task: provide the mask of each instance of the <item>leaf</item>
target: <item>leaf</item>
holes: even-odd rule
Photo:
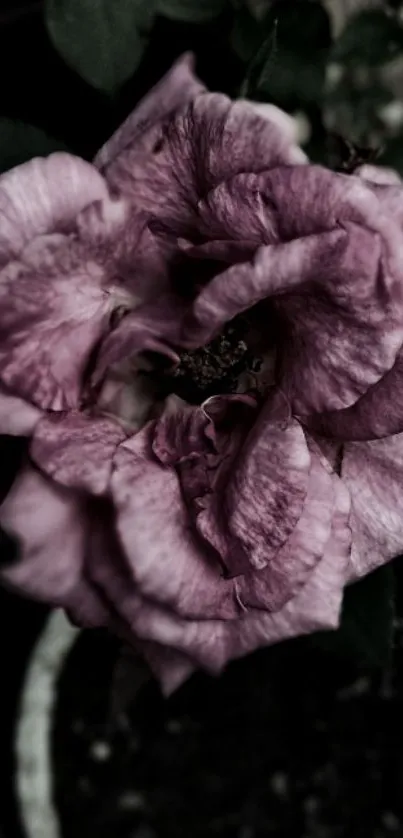
[[[385,146],[385,149],[379,161],[380,165],[390,167],[394,169],[403,177],[403,133],[401,130],[398,135],[388,140]]]
[[[261,25],[264,35],[262,47],[259,51],[260,71],[256,76],[256,59],[252,59],[255,63],[256,91],[250,91],[249,96],[266,101],[272,101],[288,110],[298,109],[309,103],[317,103],[321,99],[325,76],[325,69],[328,50],[331,43],[331,31],[329,15],[318,0],[283,0],[273,4]],[[275,33],[275,43],[273,43],[273,33]]]
[[[45,13],[46,26],[54,46],[68,64],[91,85],[110,94],[115,92],[136,70],[142,58],[147,42],[147,35],[153,23],[156,5],[156,0],[46,0]]]
[[[334,632],[320,632],[312,636],[313,642],[324,650],[355,664],[360,668],[381,668],[388,662],[392,648],[393,630],[393,623],[395,612],[395,580],[393,567],[389,564],[376,570],[360,581],[346,588],[343,602],[340,628]]]
[[[228,0],[159,0],[158,5],[158,13],[173,20],[190,23],[205,23],[219,16],[228,5]]]
[[[0,119],[0,173],[23,163],[36,156],[46,156],[51,153],[58,150],[67,150],[66,146],[61,142],[49,136],[43,131],[36,127],[17,120],[4,117]]]
[[[256,53],[261,44],[262,34],[262,29],[261,25],[252,15],[244,5],[236,10],[234,15],[232,28],[229,37],[231,47],[236,54],[243,62],[248,63]]]
[[[338,62],[350,65],[366,65],[371,66],[383,64],[392,60],[403,51],[403,29],[396,17],[391,16],[379,9],[363,11],[351,17],[333,48],[332,60]]]
[[[240,90],[240,96],[246,98],[253,98],[254,92],[259,89],[262,76],[265,72],[268,72],[268,68],[273,66],[275,62],[277,39],[277,20],[275,20],[271,31],[267,37],[256,51],[250,63],[244,80]]]

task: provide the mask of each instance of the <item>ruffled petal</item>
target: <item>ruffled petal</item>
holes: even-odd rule
[[[392,368],[403,339],[403,276],[400,255],[401,230],[382,210],[371,191],[356,177],[350,188],[338,176],[315,167],[275,171],[267,176],[265,189],[270,205],[263,218],[269,236],[280,241],[257,250],[253,263],[235,265],[217,276],[201,291],[184,325],[182,339],[186,345],[198,345],[210,339],[226,321],[260,301],[268,300],[276,320],[276,337],[279,358],[277,379],[290,401],[294,412],[301,415],[332,409],[342,409],[352,404]],[[249,223],[244,235],[253,233]],[[319,191],[320,183],[324,191],[324,197]]]
[[[403,433],[386,438],[367,442],[354,442],[344,445],[341,475],[343,481],[350,490],[352,501],[351,525],[353,540],[349,577],[351,581],[367,574],[403,552]]]
[[[38,158],[17,167],[2,175],[0,179],[0,267],[20,254],[26,244],[38,235],[69,227],[83,208],[95,201],[105,199],[108,194],[106,183],[97,170],[90,164],[79,158],[63,152],[57,152],[46,158]]]
[[[104,270],[73,238],[57,234],[37,238],[23,253],[18,261],[12,262],[0,273],[0,304],[2,312],[0,331],[0,377],[3,383],[18,395],[42,409],[60,410],[77,407],[80,402],[84,374],[92,352],[104,332],[109,330],[109,318],[115,304],[108,290],[103,289]]]
[[[295,148],[290,142],[287,134],[272,121],[258,114],[250,103],[243,101],[232,102],[226,95],[215,93],[201,93],[174,119],[153,129],[153,145],[150,151],[151,142],[129,145],[104,171],[109,184],[120,194],[127,196],[132,203],[134,212],[144,211],[164,225],[164,229],[171,234],[185,235],[198,229],[197,202],[220,183],[245,170],[254,172],[284,164],[296,164]]]
[[[253,569],[269,568],[273,558],[289,537],[301,515],[307,495],[311,459],[301,426],[294,420],[275,419],[268,410],[262,412],[231,460],[223,459],[223,468],[214,475],[214,481],[207,487],[205,496],[197,500],[196,526],[205,539],[218,551],[230,575],[235,575]],[[186,497],[188,479],[184,476],[182,480]]]
[[[315,567],[322,558],[331,533],[334,505],[334,483],[330,471],[312,440],[308,440],[311,457],[308,488],[302,513],[289,537],[271,560],[265,569],[239,577],[235,581],[239,597],[244,606],[262,609],[266,611],[276,611],[300,591]]]
[[[178,324],[176,317],[178,311],[177,307],[170,309],[169,302],[165,303],[165,299],[160,299],[156,303],[142,306],[136,310],[125,314],[115,328],[110,330],[100,345],[92,380],[94,387],[104,378],[106,371],[113,366],[133,357],[140,352],[151,351],[164,356],[176,364],[180,357],[163,340],[164,336],[172,337],[180,330],[180,320]]]
[[[309,429],[330,439],[342,441],[363,441],[385,437],[391,435],[398,434],[403,431],[403,353],[400,349],[393,367],[378,382],[371,387],[352,406],[342,410],[330,411],[307,417],[304,421]]]
[[[96,166],[101,169],[105,168],[129,146],[135,148],[141,137],[150,136],[149,129],[165,121],[168,116],[181,109],[191,101],[200,93],[205,91],[205,87],[194,74],[194,56],[190,53],[184,53],[173,65],[169,71],[155,87],[151,89],[125,121],[99,151],[94,161]]]
[[[79,582],[84,557],[85,543],[85,524],[80,502],[74,495],[43,477],[40,472],[27,465],[18,475],[0,509],[0,524],[19,544],[19,560],[11,566],[1,570],[0,576],[3,582],[23,594],[53,605],[64,605],[66,598]]]
[[[117,447],[125,438],[125,433],[119,424],[109,419],[73,412],[66,415],[43,417],[36,427],[30,449],[31,456],[40,468],[50,477],[63,486],[83,490],[94,495],[102,495],[107,491],[112,470],[113,457]]]
[[[299,594],[287,603],[282,610],[274,614],[253,610],[247,612],[242,619],[228,622],[210,620],[205,622],[182,619],[160,606],[139,599],[131,602],[129,608],[124,602],[121,615],[133,632],[145,639],[163,643],[184,653],[198,665],[216,673],[220,672],[229,660],[245,655],[260,647],[269,645],[291,637],[326,629],[333,629],[338,626],[343,592],[351,544],[351,534],[349,525],[350,501],[349,492],[335,474],[335,507],[331,534],[322,561],[318,564]]]
[[[194,535],[189,525],[188,513],[182,497],[178,477],[172,469],[165,468],[154,459],[149,439],[149,427],[122,443],[115,457],[115,468],[112,478],[112,492],[117,515],[116,526],[125,553],[127,573],[133,589],[172,608],[184,616],[208,620],[212,618],[229,619],[236,617],[240,612],[232,584],[222,576],[221,568],[214,553]]]

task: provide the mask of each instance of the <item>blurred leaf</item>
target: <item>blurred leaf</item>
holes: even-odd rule
[[[240,93],[241,97],[252,99],[256,96],[260,86],[262,75],[268,72],[268,68],[273,66],[275,61],[277,40],[277,20],[274,24],[268,36],[256,51],[254,56],[250,62],[247,72],[241,87]]]
[[[265,37],[262,43],[263,49],[259,50],[260,71],[256,79],[256,91],[249,94],[256,98],[267,101],[272,101],[288,110],[300,108],[309,103],[316,103],[321,99],[325,76],[325,69],[328,50],[331,43],[331,32],[329,16],[319,0],[284,0],[273,5],[261,25],[265,32]],[[255,66],[254,71],[256,77],[256,59],[253,59]]]
[[[241,60],[246,63],[250,61],[261,45],[262,33],[262,25],[252,15],[244,5],[236,10],[233,21],[233,25],[229,36],[232,49]]]
[[[0,172],[4,172],[11,168],[27,161],[36,156],[46,156],[51,153],[58,150],[67,150],[65,145],[61,142],[47,135],[45,132],[38,128],[20,121],[4,117],[0,119]]]
[[[392,94],[383,82],[379,74],[376,76],[372,71],[356,73],[351,70],[346,72],[334,88],[326,92],[323,112],[325,124],[328,130],[340,132],[351,141],[361,144],[382,144],[385,131],[380,115],[382,108],[391,102]]]
[[[396,17],[388,15],[383,10],[364,10],[350,18],[346,26],[334,46],[331,60],[351,65],[364,65],[373,66],[389,62],[403,51],[403,30]]]
[[[158,10],[159,14],[171,19],[183,22],[194,23],[201,23],[209,21],[218,16],[228,5],[228,0],[158,0]]]
[[[395,612],[395,578],[392,566],[388,564],[376,570],[360,581],[346,588],[344,596],[340,629],[334,632],[320,632],[312,636],[313,642],[324,650],[348,661],[353,662],[361,668],[379,668],[388,663],[391,654],[393,634],[393,623]]]
[[[385,146],[385,149],[381,156],[379,161],[380,165],[390,167],[394,169],[403,177],[403,132],[401,131],[398,135],[388,140]]]
[[[46,0],[45,18],[48,31],[54,45],[65,61],[91,85],[108,93],[113,93],[134,73],[140,62],[147,43],[146,36],[150,30],[154,19],[156,0]]]

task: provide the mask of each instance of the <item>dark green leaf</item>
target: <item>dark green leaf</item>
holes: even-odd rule
[[[228,0],[158,0],[158,12],[162,15],[171,19],[183,22],[194,23],[201,23],[210,21],[219,15],[228,6]]]
[[[332,60],[351,65],[365,65],[372,66],[387,63],[396,57],[403,49],[403,30],[397,19],[381,10],[364,10],[351,18],[334,46]]]
[[[358,582],[346,588],[343,603],[341,623],[340,628],[334,632],[321,632],[313,636],[313,642],[326,651],[355,664],[360,668],[380,668],[388,663],[392,646],[393,624],[395,609],[395,579],[392,566],[389,564],[377,570]]]
[[[7,118],[0,118],[0,172],[3,172],[36,156],[45,156],[57,150],[66,150],[66,146],[62,142],[50,137],[40,129],[25,123]]]
[[[288,110],[302,108],[311,102],[316,103],[321,99],[324,82],[326,60],[331,40],[329,15],[318,0],[284,0],[274,4],[261,25],[265,34],[259,54],[260,67],[258,76],[256,70],[257,57],[252,60],[254,64],[253,72],[256,79],[256,91],[250,90],[249,95],[267,101],[272,101]]]
[[[53,43],[66,62],[91,85],[108,93],[113,93],[132,75],[140,63],[147,41],[146,35],[151,28],[155,12],[156,0],[46,0],[46,25]]]
[[[379,160],[380,164],[394,169],[399,172],[399,174],[403,176],[403,133],[401,130],[398,135],[388,140],[388,141],[385,145],[385,149]]]
[[[238,57],[244,62],[248,64],[261,46],[262,34],[262,29],[261,24],[253,17],[245,6],[241,6],[234,15],[233,24],[230,34],[230,43],[232,48]]]

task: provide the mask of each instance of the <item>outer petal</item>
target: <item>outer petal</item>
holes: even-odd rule
[[[36,427],[30,450],[31,455],[39,467],[58,483],[67,487],[84,490],[94,495],[102,495],[107,491],[112,470],[113,457],[117,447],[125,438],[125,434],[119,424],[109,419],[74,412],[66,415],[42,418]]]
[[[244,101],[232,102],[222,94],[205,93],[198,96],[184,111],[165,125],[153,128],[153,153],[148,142],[142,154],[137,144],[130,146],[115,159],[105,171],[108,181],[119,194],[126,195],[132,202],[134,212],[144,211],[161,223],[166,231],[172,234],[185,235],[198,229],[197,202],[211,189],[239,172],[248,171],[259,171],[283,164],[295,163],[295,148],[281,129],[274,123],[256,113],[252,105]]]
[[[330,533],[334,503],[332,479],[314,442],[309,440],[310,455],[303,434],[296,424],[280,418],[285,406],[271,401],[250,431],[251,422],[256,418],[249,405],[249,415],[242,415],[242,396],[210,399],[202,409],[178,405],[176,410],[167,410],[157,422],[153,442],[153,450],[163,464],[176,467],[181,480],[182,492],[189,509],[193,511],[196,526],[208,542],[215,547],[232,576],[243,571],[234,581],[237,598],[244,607],[252,606],[275,612],[299,590],[321,557]]]
[[[0,525],[20,543],[20,557],[17,563],[1,571],[1,579],[23,594],[42,600],[49,604],[62,605],[79,580],[84,557],[85,531],[80,504],[71,493],[54,485],[33,468],[26,466],[17,477],[0,509]]]
[[[357,176],[372,183],[382,185],[402,185],[402,180],[398,172],[388,167],[365,164],[357,168],[354,173]]]
[[[381,379],[366,391],[353,405],[342,410],[330,411],[309,417],[305,420],[308,428],[326,437],[336,440],[349,441],[370,440],[400,433],[403,429],[403,353],[401,349],[397,355],[394,365]]]
[[[37,238],[24,252],[19,261],[10,263],[0,274],[0,304],[2,312],[0,331],[0,379],[15,393],[43,409],[61,410],[79,405],[84,373],[92,352],[103,332],[108,330],[109,316],[115,304],[108,291],[102,288],[103,270],[73,238],[55,234]]]
[[[195,670],[195,665],[187,656],[161,644],[143,641],[136,641],[136,646],[141,652],[145,658],[151,670],[160,683],[163,694],[168,697],[175,691],[192,675]]]
[[[350,582],[364,575],[403,552],[403,433],[386,438],[369,442],[353,442],[344,446],[341,476],[350,491],[352,499],[351,525],[353,537],[353,544],[349,574]]]
[[[98,153],[94,161],[96,166],[101,169],[105,168],[129,146],[134,148],[139,139],[148,132],[150,128],[163,122],[167,117],[183,107],[206,88],[194,74],[194,59],[191,53],[185,53],[175,62],[170,70],[162,79],[140,102],[135,109],[102,148]]]
[[[62,152],[58,152],[46,158],[37,158],[13,169],[0,177],[0,267],[20,254],[26,244],[36,236],[71,226],[80,211],[94,201],[107,198],[107,188],[104,180],[93,166],[79,158]]]
[[[334,475],[336,506],[331,534],[323,559],[317,566],[302,591],[275,614],[262,613],[252,610],[244,615],[243,619],[227,623],[211,620],[206,622],[182,620],[160,607],[138,600],[137,605],[132,601],[129,608],[123,601],[122,616],[134,632],[145,639],[151,639],[177,649],[193,659],[197,664],[218,673],[230,659],[242,656],[260,647],[269,645],[287,638],[323,629],[336,628],[338,623],[351,541],[351,533],[348,523],[350,507],[349,493],[338,478]]]
[[[41,415],[41,411],[26,402],[17,396],[13,395],[3,388],[0,388],[0,434],[22,436],[29,436],[32,432]]]
[[[166,411],[157,423],[153,445],[154,452],[164,464],[177,466],[184,496],[193,513],[197,529],[220,555],[231,576],[254,569],[261,569],[267,566],[293,530],[301,514],[307,493],[310,459],[303,432],[298,423],[284,418],[287,409],[281,399],[279,407],[271,401],[252,426],[254,412],[247,404],[248,414],[244,413],[246,398],[241,396],[211,398],[200,408],[179,408],[176,412]]]

